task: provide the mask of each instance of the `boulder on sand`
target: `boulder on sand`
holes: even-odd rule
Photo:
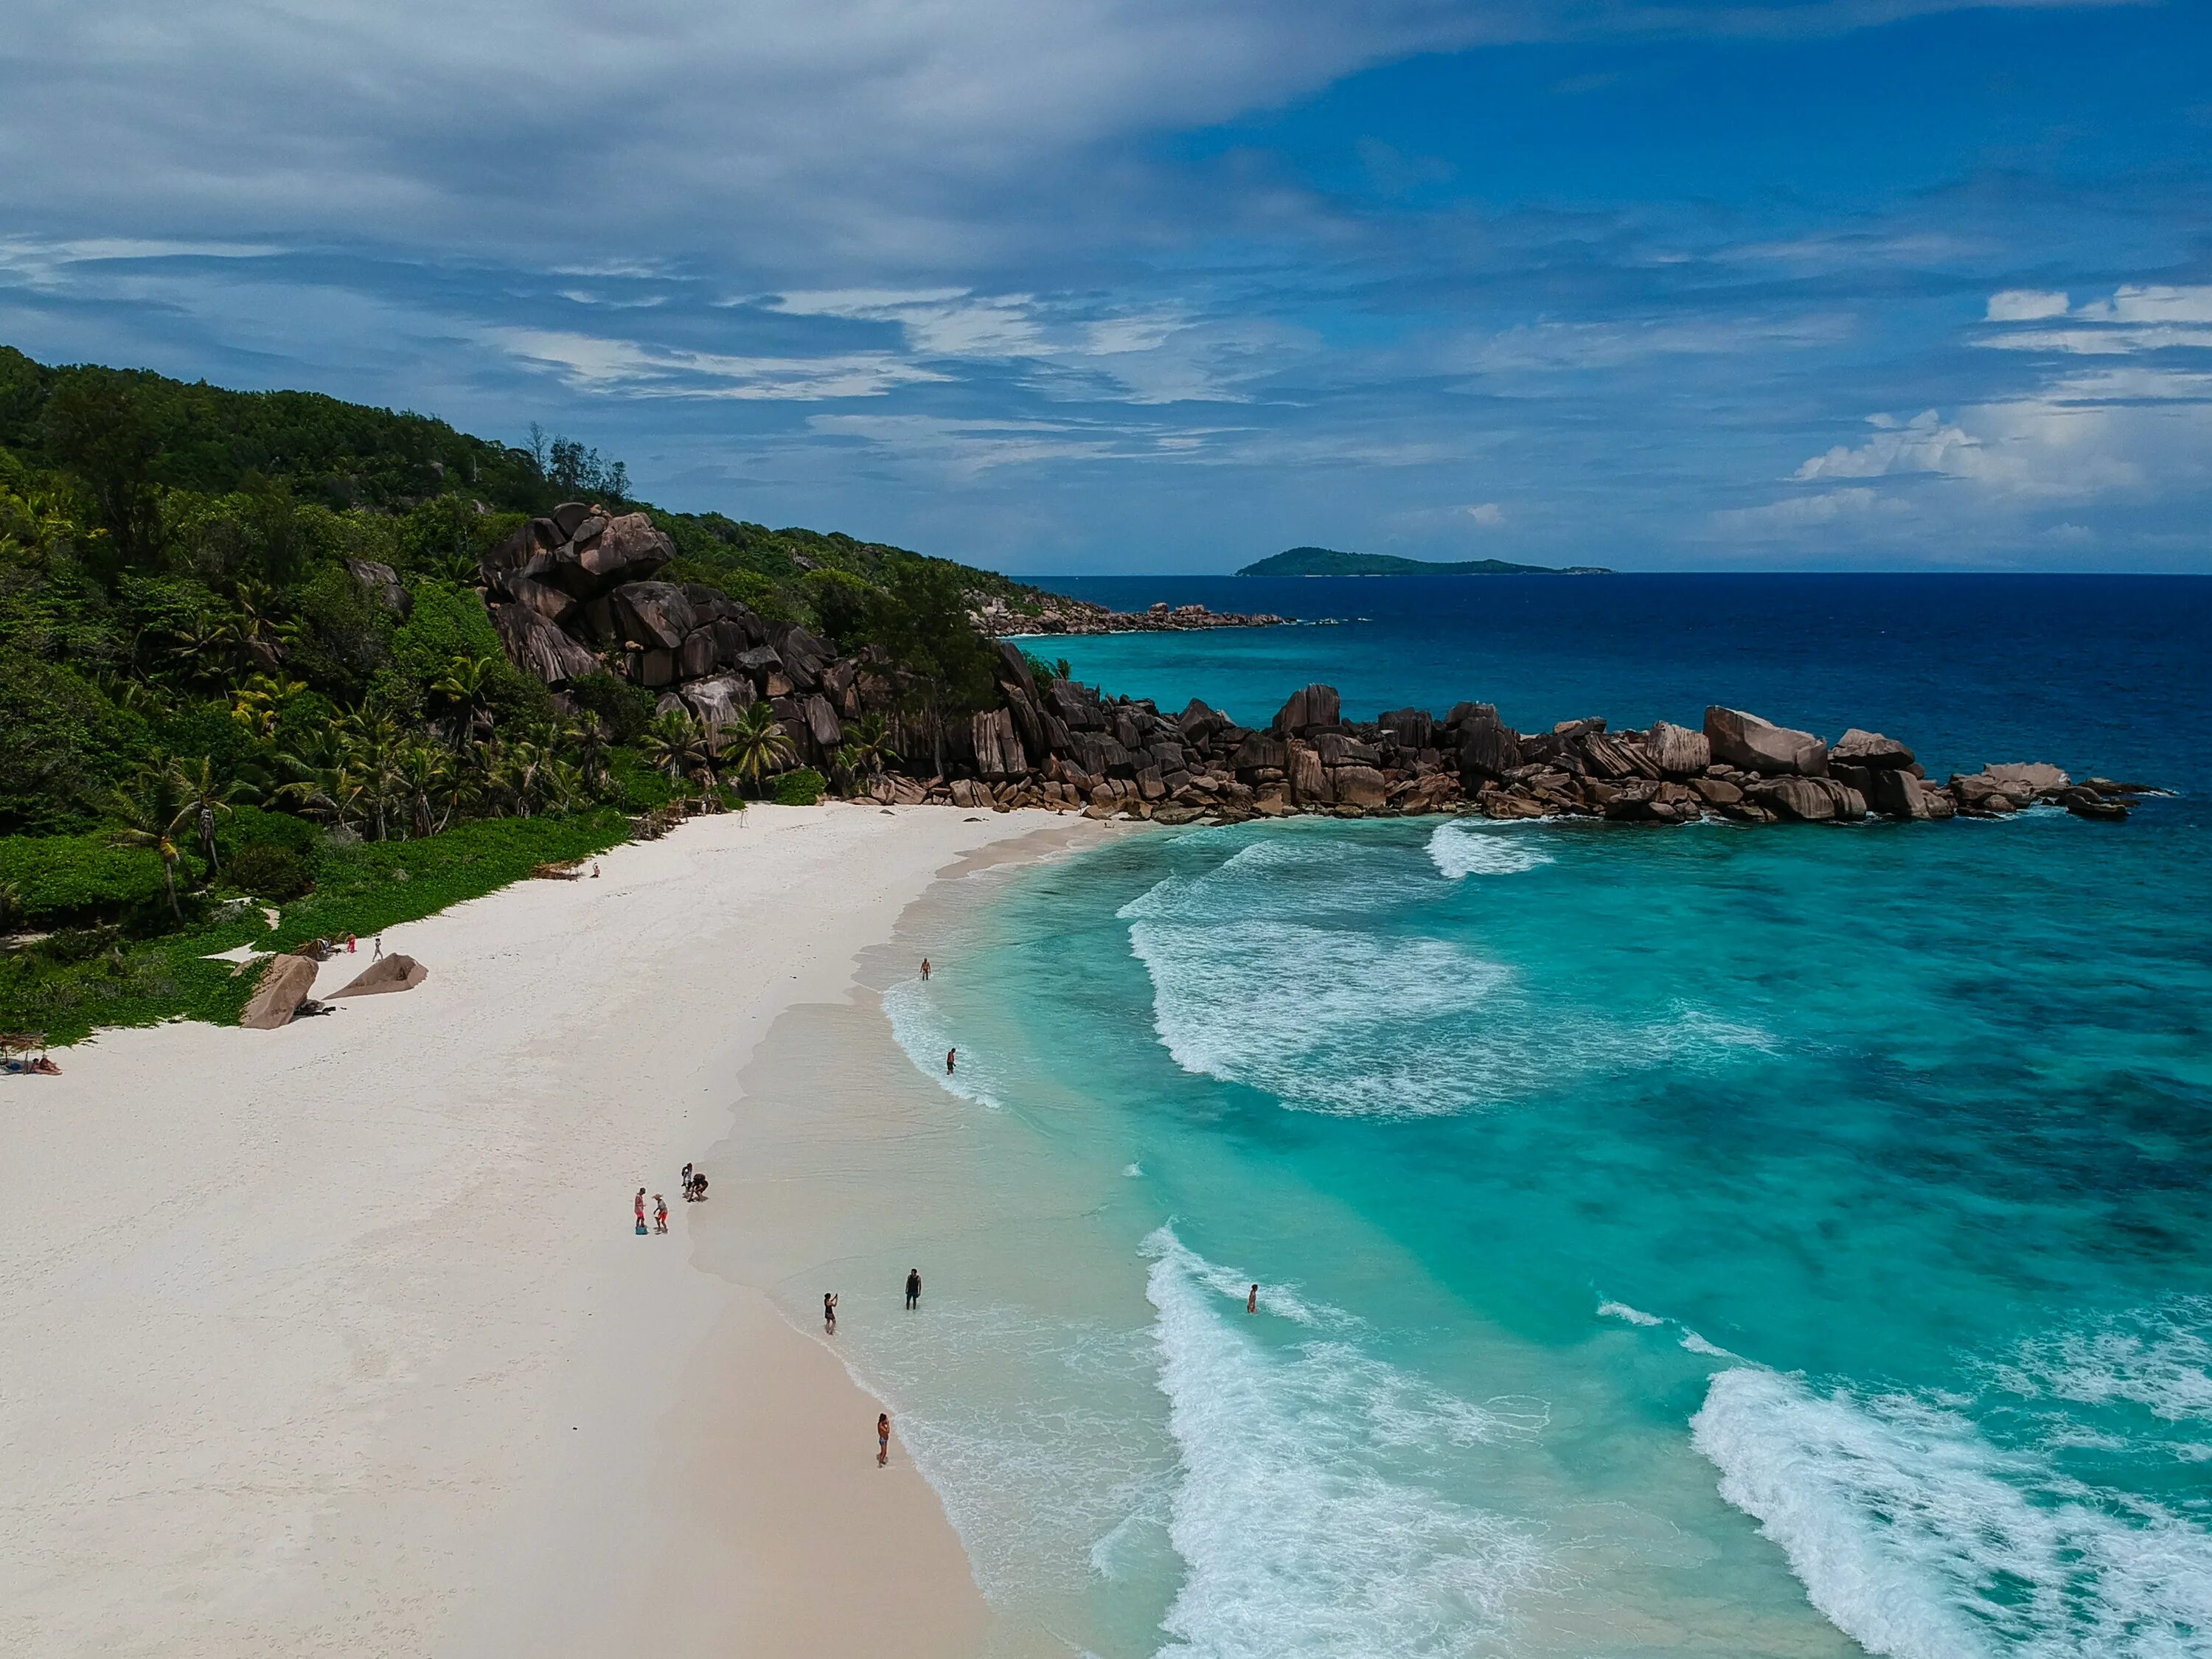
[[[304,956],[287,954],[273,957],[264,970],[240,1018],[240,1024],[246,1029],[273,1030],[289,1024],[308,998],[317,975],[316,962]]]
[[[408,955],[396,953],[377,960],[346,985],[330,994],[333,999],[404,991],[414,988],[427,978],[427,969]]]
[[[1819,776],[1826,774],[1828,750],[1824,740],[1810,733],[1776,726],[1748,712],[1713,705],[1706,709],[1704,729],[1716,762],[1770,776]]]

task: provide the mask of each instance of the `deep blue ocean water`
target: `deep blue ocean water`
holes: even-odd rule
[[[935,947],[945,972],[886,995],[893,1027],[1012,1198],[1048,1171],[1091,1195],[1023,1246],[1051,1293],[1019,1288],[981,1231],[943,1240],[948,1317],[976,1314],[957,1370],[919,1346],[864,1357],[902,1407],[995,1601],[1072,1651],[1117,1655],[1627,1655],[2174,1656],[2212,1654],[2212,892],[2199,722],[2212,696],[2212,581],[1826,576],[1085,583],[1085,595],[1129,605],[1162,598],[1347,619],[1330,627],[1042,642],[1087,678],[1174,705],[1198,695],[1255,724],[1309,679],[1337,684],[1352,714],[1485,699],[1524,727],[1587,714],[1694,724],[1711,700],[1834,735],[1857,723],[1914,744],[1934,773],[2026,758],[2176,787],[2117,827],[2040,810],[2003,823],[1768,829],[1325,820],[1141,835],[1014,878]]]

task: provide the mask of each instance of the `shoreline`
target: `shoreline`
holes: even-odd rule
[[[853,995],[859,964],[938,878],[986,848],[1015,858],[1041,829],[1062,846],[1101,833],[1046,814],[961,815],[757,807],[605,854],[603,883],[523,883],[388,933],[385,944],[430,966],[423,987],[270,1033],[195,1024],[103,1033],[0,1121],[0,1194],[15,1218],[0,1295],[6,1506],[0,1509],[0,1645],[17,1653],[543,1652],[602,1634],[683,1652],[856,1651],[964,1652],[988,1619],[939,1501],[895,1443],[890,1470],[873,1467],[871,1401],[759,1291],[702,1260],[740,1174],[708,1161],[738,1124],[750,1056],[787,1011]],[[672,1203],[672,1240],[635,1238],[624,1207],[636,1183],[666,1191],[687,1159],[716,1178],[705,1208]],[[318,974],[325,993],[363,965],[340,956]],[[853,1458],[823,1455],[852,1417]]]

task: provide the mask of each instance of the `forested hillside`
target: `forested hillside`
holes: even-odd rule
[[[824,784],[767,724],[738,753],[611,673],[551,691],[503,652],[482,594],[484,555],[562,500],[638,510],[625,466],[576,441],[533,431],[526,447],[486,441],[436,420],[301,392],[240,393],[125,369],[46,367],[0,347],[0,930],[34,942],[0,957],[0,1023],[70,1028],[94,1013],[174,1011],[197,955],[149,956],[146,940],[209,942],[231,896],[276,903],[351,891],[386,843],[413,842],[400,883],[439,868],[454,830],[477,823],[453,872],[415,888],[416,912],[533,863],[620,838],[627,819],[683,795],[714,808],[766,790],[810,799]],[[965,624],[964,598],[990,594],[1026,610],[1037,596],[1002,577],[847,537],[653,510],[677,552],[662,575],[872,653],[894,708],[954,709],[991,693],[983,643]],[[862,722],[822,770],[880,765],[892,741],[881,722]]]

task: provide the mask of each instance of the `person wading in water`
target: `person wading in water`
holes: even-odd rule
[[[905,1289],[906,1297],[905,1304],[908,1310],[914,1310],[918,1305],[922,1289],[922,1280],[918,1267],[910,1270],[906,1280]]]

